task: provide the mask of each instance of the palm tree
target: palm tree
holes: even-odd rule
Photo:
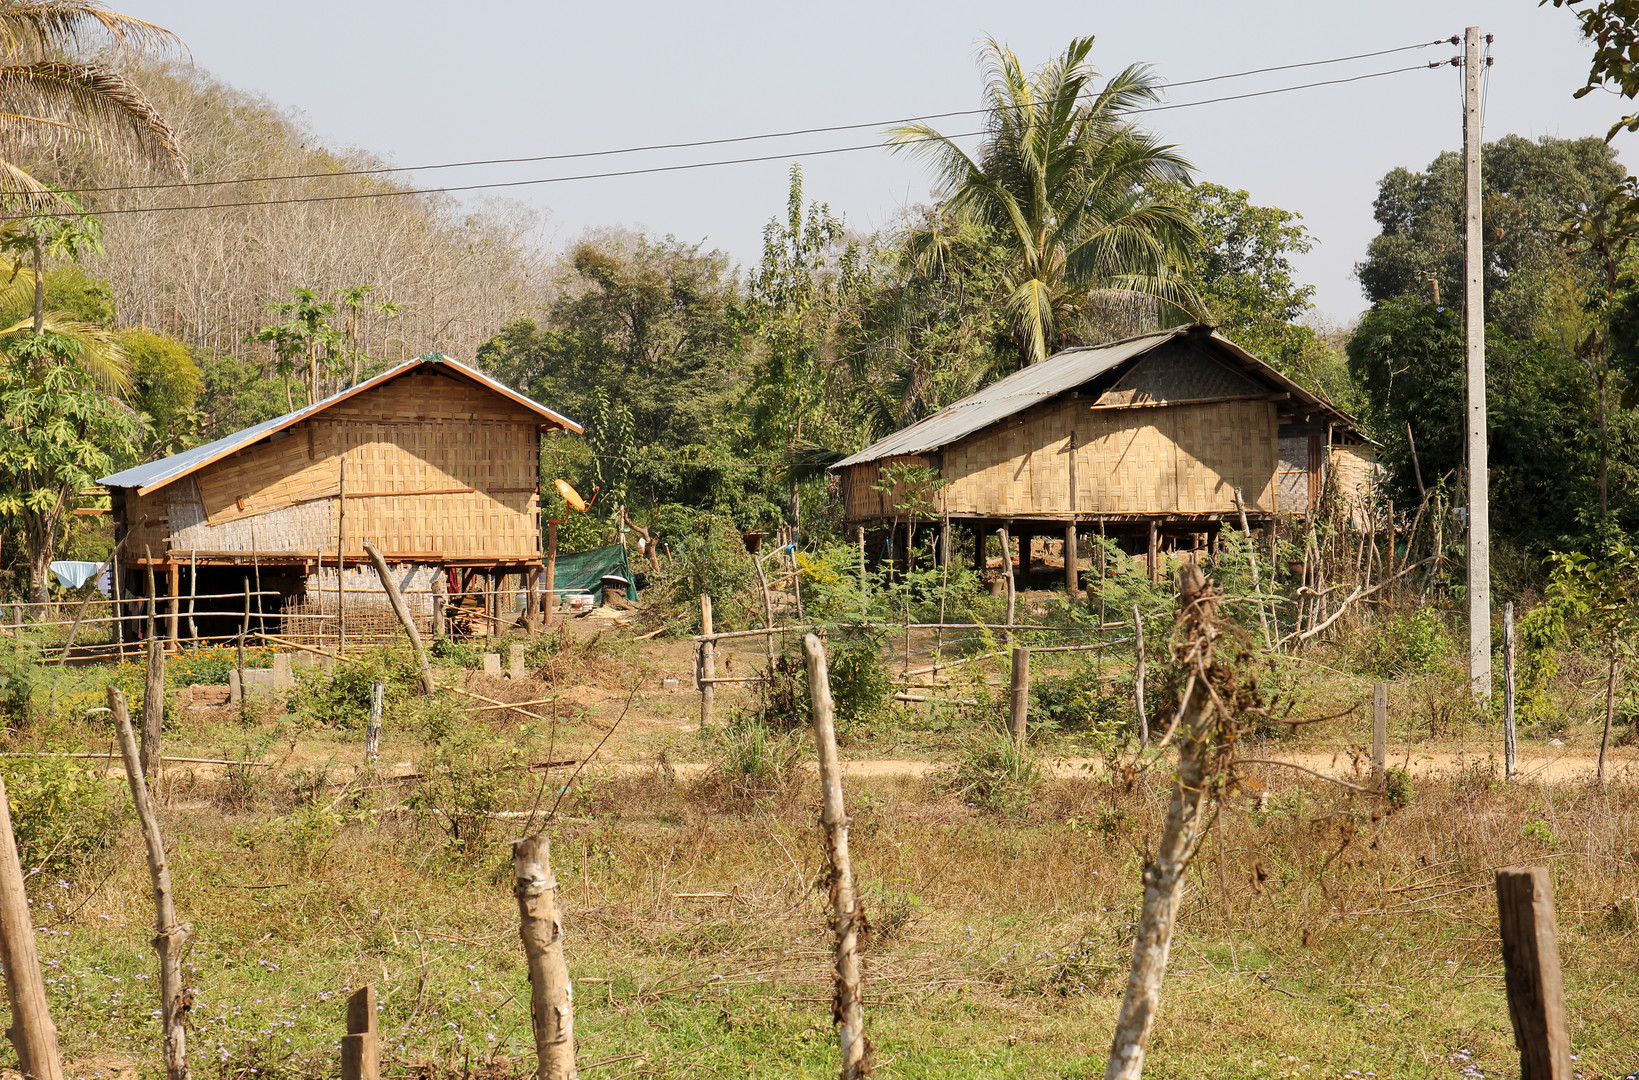
[[[19,162],[19,157],[34,149],[67,144],[124,151],[147,160],[164,163],[185,175],[186,167],[174,133],[140,89],[117,70],[76,58],[84,52],[110,46],[116,54],[157,54],[180,48],[180,40],[171,32],[152,23],[108,10],[99,0],[0,0],[0,193],[11,206],[55,203],[52,193]]]
[[[1013,52],[990,38],[984,48],[988,110],[983,141],[975,156],[964,151],[953,138],[920,123],[890,129],[888,146],[930,161],[937,175],[947,210],[986,226],[1012,251],[1012,266],[1004,278],[1006,312],[1022,365],[1041,361],[1061,346],[1077,343],[1076,325],[1096,306],[1141,307],[1160,313],[1195,315],[1203,306],[1181,276],[1198,233],[1188,211],[1159,194],[1170,184],[1189,184],[1192,167],[1174,148],[1131,124],[1129,113],[1158,98],[1161,85],[1144,66],[1130,66],[1092,92],[1096,73],[1086,60],[1093,38],[1074,39],[1064,53],[1033,73],[1026,73]],[[912,255],[932,263],[942,256],[936,236],[913,240]]]

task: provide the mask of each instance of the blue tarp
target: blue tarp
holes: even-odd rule
[[[64,560],[50,562],[50,571],[65,588],[79,588],[92,579],[104,565],[99,562],[77,561]]]

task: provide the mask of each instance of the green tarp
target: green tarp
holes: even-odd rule
[[[553,589],[560,594],[567,592],[588,592],[602,601],[602,578],[607,575],[618,575],[628,580],[627,598],[635,602],[639,598],[624,546],[616,545],[588,552],[566,555],[561,553],[556,556]]]

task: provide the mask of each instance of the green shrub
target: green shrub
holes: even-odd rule
[[[709,513],[696,513],[683,532],[668,535],[673,558],[664,567],[649,595],[673,616],[667,623],[688,634],[700,632],[699,599],[702,594],[712,597],[714,610],[714,630],[722,631],[743,627],[742,610],[760,611],[755,571],[740,532],[728,519]]]
[[[1421,607],[1414,611],[1395,615],[1380,623],[1368,640],[1367,668],[1374,675],[1385,678],[1432,673],[1451,652],[1452,640],[1438,612],[1429,607]]]
[[[772,731],[757,719],[737,712],[731,714],[728,724],[715,735],[717,758],[707,780],[727,787],[731,795],[741,798],[775,794],[786,790],[798,776],[798,764],[805,752],[804,742],[797,733]]]
[[[1038,759],[1027,745],[1022,746],[1007,732],[990,727],[972,734],[961,749],[959,760],[942,777],[945,787],[968,804],[1002,816],[1013,816],[1027,809],[1042,780]]]
[[[43,678],[37,646],[25,639],[13,638],[0,638],[0,716],[10,726],[23,726],[29,721],[31,705],[35,690],[41,683]]]
[[[1132,736],[1135,720],[1131,685],[1097,679],[1095,664],[1083,661],[1063,675],[1043,677],[1032,684],[1028,719],[1031,730],[1044,733],[1062,732],[1083,735],[1100,752],[1112,751]]]
[[[385,708],[395,712],[400,703],[419,689],[419,675],[407,657],[385,648],[366,653],[352,662],[340,663],[328,674],[319,669],[301,670],[296,690],[290,700],[290,712],[310,723],[348,729],[362,729],[368,722],[372,683],[379,680],[386,683]]]
[[[482,664],[483,648],[479,645],[445,636],[439,636],[434,639],[430,647],[431,657],[464,669],[478,669]]]
[[[0,775],[4,776],[20,859],[26,873],[49,858],[54,866],[63,869],[111,845],[129,800],[119,785],[77,759],[56,757],[10,757],[0,759]]]
[[[881,641],[879,635],[871,634],[856,638],[833,637],[827,642],[829,680],[839,727],[868,722],[878,717],[891,705],[892,687],[887,669],[881,658]]]

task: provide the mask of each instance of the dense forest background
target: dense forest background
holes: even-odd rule
[[[323,148],[297,117],[184,64],[132,57],[126,72],[170,125],[187,169],[65,142],[32,146],[17,160],[85,206],[88,240],[40,244],[47,310],[103,333],[124,356],[130,377],[116,393],[130,423],[53,480],[76,502],[88,476],[210,440],[299,406],[432,348],[468,362],[587,425],[586,436],[555,441],[545,471],[602,492],[601,515],[574,521],[565,544],[586,547],[611,538],[622,505],[638,523],[676,532],[698,513],[720,514],[742,529],[794,523],[820,539],[836,527],[823,466],[1055,350],[1200,318],[1363,420],[1389,473],[1384,495],[1408,507],[1427,489],[1462,487],[1462,163],[1455,152],[1383,176],[1373,210],[1382,229],[1357,266],[1371,309],[1352,327],[1319,327],[1291,259],[1313,243],[1299,216],[1197,174],[1184,147],[1167,146],[1129,119],[1156,91],[1138,68],[1102,76],[1085,40],[1036,70],[993,63],[987,76],[990,101],[1075,100],[1091,87],[1105,112],[1055,127],[1020,107],[994,109],[985,150],[968,160],[929,128],[887,132],[888,148],[923,158],[945,195],[871,234],[849,227],[793,167],[786,191],[770,191],[762,259],[746,266],[707,246],[611,226],[553,248],[537,216],[504,201],[467,208],[446,197],[412,193],[364,151]],[[1500,544],[1527,568],[1549,551],[1591,548],[1639,528],[1639,290],[1634,273],[1635,185],[1604,140],[1507,137],[1486,146],[1484,182],[1494,520]],[[0,491],[0,585],[22,589],[41,541]],[[108,544],[98,519],[64,516],[53,547],[58,557],[97,557]],[[1063,178],[1031,188],[1026,173],[1041,146]],[[30,317],[27,290],[0,295],[7,326]],[[1040,225],[1053,250],[1036,250],[1019,220]],[[126,211],[206,203],[211,209]]]

